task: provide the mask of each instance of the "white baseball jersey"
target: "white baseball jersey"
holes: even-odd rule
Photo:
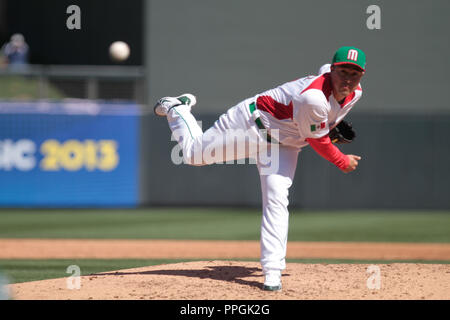
[[[309,76],[286,83],[273,89],[268,90],[254,97],[257,107],[253,117],[260,117],[263,124],[269,132],[274,129],[279,129],[279,140],[283,145],[300,148],[308,145],[307,138],[319,138],[324,136],[342,120],[360,98],[362,94],[362,90],[360,86],[340,104],[334,97],[332,93],[332,87],[330,75],[330,65],[328,64],[321,67],[319,76]]]
[[[182,151],[185,163],[193,165],[205,165],[218,162],[222,163],[245,156],[257,158],[257,166],[260,174],[263,206],[263,214],[261,226],[261,264],[265,275],[285,269],[285,261],[289,220],[288,203],[288,191],[293,182],[300,148],[308,145],[307,138],[319,138],[324,136],[346,115],[361,96],[362,92],[360,87],[340,104],[333,98],[330,76],[330,65],[323,65],[318,76],[310,76],[286,83],[274,89],[266,91],[251,98],[244,100],[231,108],[216,121],[214,126],[203,132],[191,112],[191,108],[185,105],[173,107],[168,113],[167,118],[170,128]],[[260,142],[264,140],[254,120],[258,117],[269,131],[276,129],[280,130],[277,138],[282,144],[274,144],[274,148],[279,152],[268,162],[259,160]],[[255,150],[255,154],[247,153],[247,148],[242,148],[243,154],[220,152],[224,149],[235,151],[240,144],[250,146],[248,150]],[[229,131],[245,132],[249,135],[241,134],[230,140],[226,139]],[[249,104],[256,101],[257,109],[251,114]],[[269,145],[272,154],[275,150]],[[259,148],[252,148],[253,144]]]

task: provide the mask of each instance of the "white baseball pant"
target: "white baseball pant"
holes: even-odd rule
[[[256,162],[260,176],[262,193],[263,209],[261,228],[261,263],[264,273],[271,271],[280,271],[285,269],[285,262],[288,232],[289,217],[288,208],[288,192],[293,180],[297,163],[299,149],[284,146],[277,144],[268,144],[264,135],[262,135],[252,117],[248,105],[253,100],[247,99],[231,108],[217,120],[213,126],[203,133],[199,125],[187,106],[183,105],[172,108],[167,116],[170,129],[182,150],[185,163],[192,165],[205,165],[249,158]]]

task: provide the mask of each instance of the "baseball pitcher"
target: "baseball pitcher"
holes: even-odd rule
[[[298,154],[301,149],[309,145],[321,156],[332,163],[344,173],[349,173],[357,168],[360,156],[342,153],[334,144],[351,142],[355,136],[352,125],[342,120],[362,96],[360,81],[365,72],[366,58],[363,50],[353,47],[341,47],[335,53],[330,64],[326,64],[320,68],[318,75],[304,77],[284,84],[256,95],[237,104],[220,117],[211,128],[203,133],[191,111],[191,107],[196,104],[196,96],[187,93],[177,97],[165,97],[160,99],[155,106],[154,110],[157,115],[167,117],[169,126],[182,150],[185,163],[192,165],[202,165],[246,158],[255,159],[260,176],[263,204],[263,214],[261,226],[261,263],[264,275],[264,290],[274,291],[281,290],[281,273],[285,266],[285,261],[288,232],[288,193],[296,170]],[[230,133],[233,139],[229,139]]]

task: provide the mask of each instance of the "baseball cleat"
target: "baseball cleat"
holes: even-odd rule
[[[265,279],[264,283],[263,290],[268,291],[279,291],[282,289],[281,278],[281,272],[272,272],[265,274]]]
[[[265,285],[263,286],[263,290],[268,291],[281,291],[282,287],[281,283],[275,286],[271,286]]]
[[[159,99],[157,103],[154,108],[154,113],[159,116],[163,117],[167,116],[167,115],[171,108],[182,105],[186,105],[190,107],[194,106],[196,103],[196,97],[191,94],[187,93],[176,97],[166,97]]]

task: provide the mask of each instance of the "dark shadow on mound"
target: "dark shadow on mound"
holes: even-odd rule
[[[91,274],[92,275],[101,276],[108,275],[112,276],[131,275],[160,275],[179,276],[203,279],[210,279],[238,283],[238,284],[261,288],[262,286],[262,280],[261,269],[238,266],[207,266],[203,269],[189,270],[159,270],[139,272],[115,272]],[[251,281],[242,279],[242,278],[253,277],[261,278],[261,281]],[[260,274],[255,274],[257,272]]]

